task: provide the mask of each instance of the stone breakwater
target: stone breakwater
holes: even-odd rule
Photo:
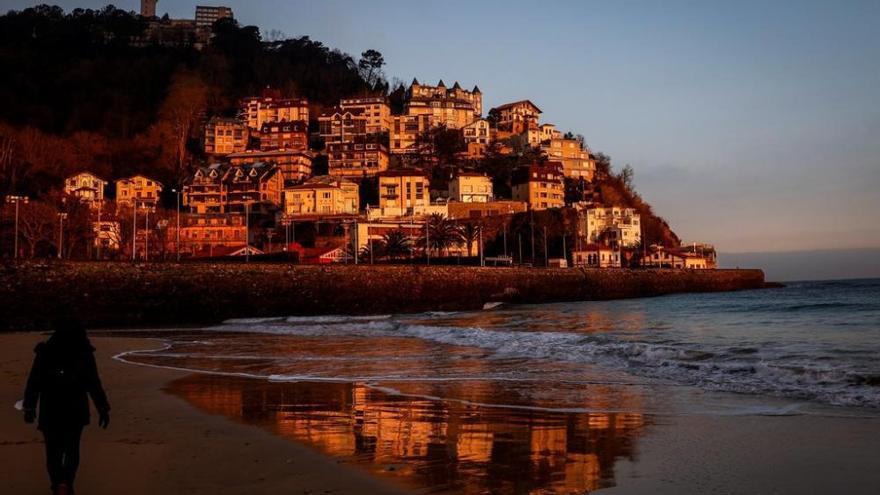
[[[377,314],[480,309],[486,302],[538,303],[642,297],[687,292],[711,292],[763,288],[765,283],[762,270],[719,270],[699,271],[671,270],[492,268],[445,266],[340,265],[322,266],[275,264],[225,264],[219,263],[153,264],[69,262],[36,263],[0,264],[0,330],[44,329],[59,315],[73,315],[92,327],[137,326],[216,323],[229,318],[298,315],[341,314]]]

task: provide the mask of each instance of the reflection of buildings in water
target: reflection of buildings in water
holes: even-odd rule
[[[618,458],[633,458],[635,441],[645,425],[644,417],[637,413],[561,413],[484,407],[387,395],[359,384],[323,383],[271,383],[252,380],[204,376],[194,376],[172,383],[171,391],[203,409],[267,427],[282,436],[305,442],[330,455],[365,464],[377,471],[423,486],[453,486],[467,493],[503,491],[552,493],[585,492],[613,484],[613,466]],[[396,468],[392,474],[384,471],[392,463]]]

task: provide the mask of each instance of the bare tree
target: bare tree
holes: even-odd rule
[[[176,177],[180,180],[187,174],[188,157],[187,144],[197,126],[200,117],[205,109],[207,97],[207,87],[197,74],[186,71],[181,71],[176,74],[160,112],[160,125],[170,136],[169,138],[173,145]]]
[[[34,201],[21,205],[19,220],[19,233],[24,240],[28,247],[29,257],[32,258],[36,256],[37,248],[41,242],[46,242],[57,245],[53,237],[58,211],[51,205],[41,201]]]

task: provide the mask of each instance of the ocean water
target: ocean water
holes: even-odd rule
[[[880,411],[880,280],[793,283],[781,289],[608,301],[498,307],[491,310],[403,315],[292,317],[237,319],[209,328],[147,332],[161,342],[156,349],[123,353],[119,360],[197,372],[170,384],[167,390],[205,411],[261,427],[277,435],[309,445],[343,462],[361,465],[378,476],[434,493],[496,494],[501,493],[567,494],[583,493],[632,482],[632,464],[639,460],[641,445],[673,424],[681,433],[713,421],[739,421],[734,416],[748,416],[747,424],[773,422],[773,431],[790,421],[843,421],[844,435],[865,436],[851,428],[873,428]],[[729,493],[730,481],[726,474],[718,479],[697,478],[699,487],[675,492],[712,492],[705,483]],[[729,472],[743,480],[755,480],[754,471]]]
[[[514,392],[514,403],[498,405],[492,396],[486,399],[490,405],[590,411],[591,388],[610,384],[619,388],[658,390],[668,387],[684,387],[687,392],[716,391],[844,407],[880,408],[880,280],[868,280],[792,283],[781,289],[709,294],[696,294],[629,300],[501,307],[488,311],[365,316],[331,316],[237,319],[207,329],[166,336],[167,347],[161,351],[132,353],[123,358],[143,363],[283,381],[362,382],[390,393],[419,394],[431,383],[431,397],[453,400],[470,399],[444,394],[444,383],[492,383],[496,388]]]

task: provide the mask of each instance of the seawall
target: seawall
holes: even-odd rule
[[[672,270],[492,268],[448,266],[350,265],[318,266],[277,264],[212,264],[206,263],[166,264],[98,263],[82,262],[29,262],[0,264],[0,330],[43,329],[59,315],[71,314],[93,327],[175,325],[215,323],[228,318],[328,314],[375,314],[479,309],[487,302],[537,303],[643,297],[676,293],[730,291],[765,287],[762,270],[720,270],[698,271]]]

